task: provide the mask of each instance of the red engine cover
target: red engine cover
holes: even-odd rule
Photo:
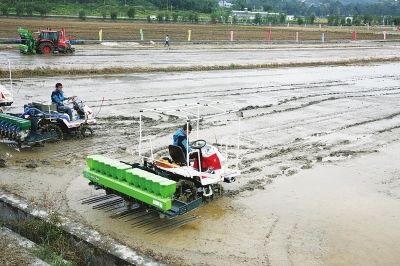
[[[202,159],[201,166],[204,170],[204,168],[213,167],[215,171],[221,169],[221,164],[219,159],[216,153],[213,154],[208,156],[202,156]],[[194,161],[193,167],[196,169],[198,169],[198,158],[195,158]]]

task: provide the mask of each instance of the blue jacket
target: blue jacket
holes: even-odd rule
[[[64,106],[63,101],[69,99],[68,97],[64,97],[64,92],[62,91],[54,90],[51,95],[51,101],[57,103],[58,106]]]
[[[180,146],[185,153],[187,149],[189,153],[192,150],[188,147],[187,146],[187,137],[185,134],[183,129],[182,128],[180,129],[174,133],[173,138],[173,145]]]

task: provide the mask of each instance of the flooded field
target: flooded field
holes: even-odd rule
[[[267,44],[229,45],[178,45],[165,48],[161,45],[154,47],[133,46],[128,43],[104,42],[103,45],[75,45],[76,51],[74,55],[27,55],[19,53],[15,44],[12,50],[8,49],[0,50],[0,57],[6,59],[0,61],[0,69],[8,69],[8,59],[10,60],[12,69],[37,68],[55,68],[68,70],[79,69],[96,69],[116,67],[134,67],[153,68],[167,68],[173,66],[183,67],[196,66],[221,66],[277,63],[286,64],[300,62],[307,62],[342,61],[356,59],[380,58],[385,59],[399,56],[400,46],[396,43],[385,43],[384,50],[381,43],[365,42],[344,43],[335,45],[275,45]]]
[[[94,126],[95,136],[83,140],[69,139],[39,147],[17,149],[6,143],[0,143],[0,157],[6,160],[6,168],[1,168],[1,184],[10,191],[31,199],[38,199],[45,194],[51,194],[59,200],[63,212],[109,233],[133,246],[141,245],[159,252],[182,257],[188,265],[397,265],[400,259],[398,239],[400,235],[400,180],[398,167],[400,142],[400,78],[398,62],[345,66],[317,66],[313,67],[185,72],[48,77],[14,79],[15,104],[4,112],[20,112],[24,104],[36,100],[48,100],[56,82],[63,83],[66,96],[77,95],[97,113],[98,124]],[[195,101],[199,99],[227,101],[237,103],[243,111],[240,163],[241,174],[236,183],[224,184],[226,195],[189,213],[201,217],[190,223],[154,234],[146,234],[147,227],[134,227],[132,223],[110,218],[110,214],[81,204],[81,199],[102,193],[88,186],[82,175],[86,155],[99,154],[130,162],[138,162],[139,109]],[[392,44],[382,46],[375,45],[359,47],[290,47],[270,49],[201,49],[202,54],[193,49],[144,51],[134,50],[78,50],[75,56],[46,58],[38,60],[38,56],[25,57],[12,51],[0,51],[2,58],[10,58],[13,68],[41,65],[45,62],[52,67],[71,67],[72,62],[79,62],[79,67],[103,67],[130,64],[164,65],[189,64],[255,64],[268,61],[281,62],[323,61],[370,57],[390,58],[398,55],[399,46]],[[153,139],[153,144],[159,155],[166,154],[172,135],[184,121],[167,121],[159,115],[148,118],[150,128],[159,128]],[[215,136],[235,134],[237,130],[232,121],[223,118],[203,125],[198,136],[210,143],[216,143]],[[8,80],[2,79],[2,84],[9,88]],[[8,63],[1,62],[2,69]]]

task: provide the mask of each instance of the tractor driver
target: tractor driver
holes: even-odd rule
[[[189,157],[190,159],[198,157],[197,156],[197,151],[195,151],[193,152],[187,145],[188,140],[188,136],[191,132],[192,131],[192,127],[191,124],[184,124],[179,130],[174,133],[173,138],[173,145],[175,145],[181,147],[183,152],[186,154],[186,149],[189,153]]]
[[[62,90],[63,87],[61,83],[57,83],[55,86],[56,89],[52,92],[51,97],[52,102],[57,104],[58,111],[61,112],[67,112],[70,118],[71,121],[72,119],[72,110],[69,106],[65,106],[63,102],[65,100],[66,100],[76,97],[74,96],[68,97],[64,97],[64,93]]]

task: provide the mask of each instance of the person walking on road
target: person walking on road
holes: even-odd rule
[[[165,39],[165,43],[164,46],[168,45],[169,47],[169,35],[167,35]]]

